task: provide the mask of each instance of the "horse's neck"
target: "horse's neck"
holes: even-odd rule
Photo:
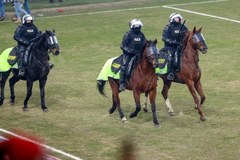
[[[47,60],[48,56],[45,55],[48,55],[48,49],[45,45],[44,43],[45,43],[44,37],[41,38],[34,44],[32,52],[33,52],[33,56],[37,59],[41,61]]]
[[[182,53],[183,57],[183,62],[184,60],[191,63],[192,64],[196,64],[194,65],[198,66],[199,57],[198,54],[198,50],[194,48],[194,47],[190,40],[188,40],[185,44],[185,46],[183,48],[183,55]]]
[[[45,44],[45,38],[43,37],[39,39],[39,42],[38,40],[34,46],[33,50],[36,50],[34,51],[41,53],[39,54],[44,53],[48,52],[48,49],[46,45]]]
[[[151,75],[155,75],[154,69],[152,64],[148,62],[147,58],[146,58],[144,55],[142,59],[137,65],[137,70],[143,74],[141,75],[146,75],[144,76]]]

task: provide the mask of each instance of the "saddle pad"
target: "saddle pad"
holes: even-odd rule
[[[18,68],[17,63],[15,63],[12,67],[8,62],[9,55],[13,48],[13,47],[9,48],[8,48],[3,51],[0,56],[0,72],[5,72],[9,70],[11,69],[9,68]]]
[[[168,70],[168,62],[167,64],[168,60],[168,56],[169,56],[167,53],[163,52],[160,51],[158,55],[158,59],[159,63],[158,68],[155,69],[155,73],[158,74],[166,74]]]

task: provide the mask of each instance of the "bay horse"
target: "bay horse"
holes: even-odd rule
[[[45,103],[45,86],[47,81],[47,77],[50,71],[49,60],[49,51],[53,53],[53,55],[59,55],[60,51],[60,50],[57,39],[55,35],[55,30],[51,31],[46,30],[46,31],[47,32],[43,33],[32,42],[32,49],[30,52],[31,57],[30,62],[25,72],[25,76],[18,77],[18,69],[13,68],[5,72],[0,72],[1,78],[1,87],[0,106],[3,105],[4,99],[4,89],[6,81],[12,71],[13,75],[9,80],[10,92],[10,104],[14,105],[15,101],[15,96],[14,87],[15,83],[19,81],[20,80],[25,80],[27,85],[27,94],[24,103],[23,111],[28,111],[28,106],[27,106],[29,98],[31,97],[32,93],[33,82],[38,80],[39,82],[40,93],[41,103],[41,107],[44,112],[47,112],[48,110]]]
[[[199,64],[199,54],[198,49],[201,53],[206,54],[208,49],[205,40],[201,32],[202,28],[201,28],[197,30],[195,26],[192,31],[188,31],[182,42],[182,56],[181,69],[179,72],[175,72],[175,76],[176,78],[172,81],[168,80],[166,74],[161,74],[158,76],[162,78],[164,84],[161,92],[166,104],[168,109],[168,113],[171,115],[175,115],[174,114],[173,108],[169,100],[168,96],[168,92],[171,86],[172,82],[186,84],[194,100],[194,102],[196,106],[195,108],[197,109],[200,116],[200,121],[204,121],[207,119],[206,118],[202,110],[202,105],[206,98],[203,92],[203,91],[200,79],[201,79],[201,70]],[[146,95],[146,100],[143,107],[145,112],[147,112],[147,93]],[[200,96],[200,99],[197,97]]]
[[[136,117],[138,113],[141,109],[140,101],[140,97],[141,93],[148,93],[150,98],[151,107],[153,119],[153,123],[157,126],[159,125],[159,122],[157,118],[156,110],[156,106],[155,102],[156,96],[157,90],[156,92],[157,82],[157,76],[155,73],[155,69],[157,58],[158,51],[157,48],[157,39],[153,40],[155,41],[147,40],[142,55],[139,56],[140,60],[136,64],[133,69],[131,76],[127,81],[126,85],[126,89],[131,90],[133,91],[133,95],[135,102],[136,107],[134,112],[131,113],[129,117],[130,118]],[[112,92],[112,106],[109,110],[110,115],[111,114],[116,110],[117,107],[122,122],[126,122],[127,120],[121,108],[119,96],[120,91],[119,90],[119,86],[120,84],[119,79],[115,79],[108,76],[108,80],[110,84]],[[97,80],[97,86],[99,93],[105,96],[104,88],[107,81],[101,80]]]

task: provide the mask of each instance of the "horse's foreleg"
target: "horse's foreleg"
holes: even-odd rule
[[[156,98],[156,94],[157,92],[155,88],[153,91],[149,92],[149,97],[151,105],[151,107],[153,118],[153,123],[158,126],[160,124],[157,118],[156,110],[156,106],[155,102]]]
[[[140,92],[138,91],[133,91],[133,95],[135,100],[136,107],[135,111],[131,113],[129,117],[131,118],[136,117],[138,113],[141,109],[140,100]]]
[[[173,108],[168,97],[168,90],[170,89],[171,85],[171,81],[163,81],[164,83],[162,90],[162,92],[161,92],[163,97],[165,101],[165,103],[167,106],[168,111],[169,115],[174,116],[175,115],[173,109]]]
[[[194,83],[193,81],[189,81],[186,83],[191,94],[197,107],[198,112],[200,116],[200,120],[205,121],[206,119],[206,118],[203,112],[202,113],[202,108],[199,98],[198,98],[194,87]]]
[[[13,105],[15,104],[15,94],[14,87],[15,83],[19,81],[19,78],[15,76],[13,76],[13,77],[9,79],[9,83],[10,93],[10,104]]]
[[[24,104],[23,111],[28,111],[28,106],[27,106],[29,98],[31,97],[32,93],[33,82],[31,80],[27,80],[27,94],[25,100],[24,99]]]
[[[148,93],[145,93],[145,100],[143,108],[144,112],[148,112]]]
[[[195,88],[198,93],[199,94],[201,98],[201,103],[200,101],[201,105],[204,103],[204,102],[206,98],[203,92],[202,86],[200,80],[195,84]]]
[[[47,79],[48,78],[40,80],[39,81],[40,92],[41,102],[41,106],[43,111],[45,112],[49,111],[48,110],[45,103],[45,87]]]

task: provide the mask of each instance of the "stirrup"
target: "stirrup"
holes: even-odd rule
[[[19,70],[18,76],[24,76],[25,75],[25,71],[23,70]]]
[[[121,85],[120,83],[119,90],[120,91],[124,91],[126,88],[125,84],[123,82]]]
[[[169,73],[167,77],[168,80],[173,80],[174,78],[174,74],[173,73]]]

